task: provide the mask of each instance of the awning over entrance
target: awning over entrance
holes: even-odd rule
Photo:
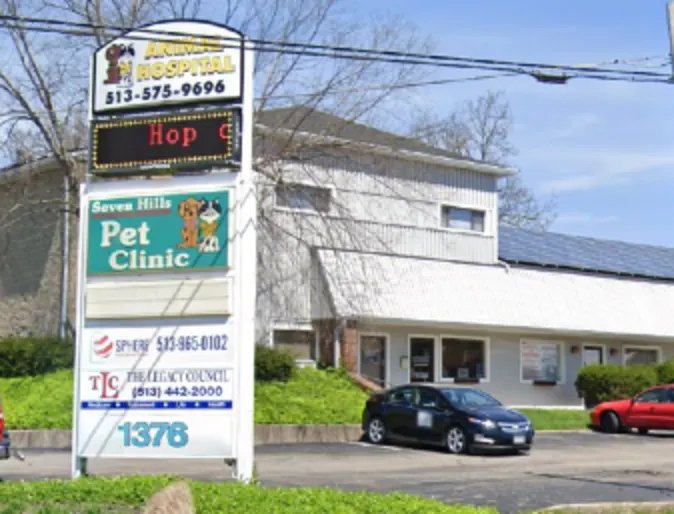
[[[319,250],[318,258],[336,314],[342,317],[375,319],[423,324],[436,323],[508,329],[516,329],[674,339],[674,283],[634,279],[576,272],[493,265],[478,265],[405,257]]]

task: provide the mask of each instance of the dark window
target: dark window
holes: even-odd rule
[[[276,206],[294,209],[311,210],[321,212],[329,212],[331,201],[331,189],[299,184],[281,184],[276,186],[275,190],[276,196]]]
[[[485,342],[481,340],[447,338],[443,338],[441,346],[442,362],[441,378],[445,379],[466,380],[476,380],[482,378],[486,378],[485,365]]]
[[[649,365],[658,363],[658,351],[654,349],[634,347],[625,347],[623,351],[625,363],[627,365],[642,365],[644,364]]]
[[[401,389],[398,389],[391,392],[388,399],[388,403],[399,403],[404,402],[412,404],[415,404],[417,395],[415,390],[412,388],[405,388]]]
[[[635,398],[635,403],[662,403],[667,402],[667,389],[658,388],[643,393]]]
[[[450,401],[453,406],[468,406],[473,407],[496,406],[502,405],[500,402],[488,394],[482,391],[474,389],[460,389],[446,389],[442,390],[444,396]]]
[[[274,347],[287,350],[298,360],[316,360],[316,337],[314,331],[296,330],[274,330]]]
[[[437,393],[431,390],[424,389],[420,389],[418,397],[418,406],[426,408],[434,408],[440,406],[439,397]]]
[[[485,232],[485,213],[482,211],[461,208],[443,205],[441,211],[441,225],[446,228],[451,228],[481,232]]]
[[[668,388],[667,391],[667,399],[668,403],[674,403],[674,388]]]

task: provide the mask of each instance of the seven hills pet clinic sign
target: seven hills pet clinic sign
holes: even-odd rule
[[[110,274],[226,270],[230,263],[229,252],[230,192],[226,189],[215,192],[128,197],[102,200],[91,200],[89,204],[87,275]]]
[[[170,21],[155,24],[129,32],[98,49],[93,56],[92,112],[98,114],[128,110],[138,111],[143,109],[162,108],[170,104],[238,102],[242,96],[243,37],[239,32],[211,23],[180,21]]]

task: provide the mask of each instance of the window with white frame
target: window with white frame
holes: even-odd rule
[[[275,329],[273,332],[273,347],[288,350],[296,360],[316,360],[316,335],[314,331],[304,330],[295,330]]]
[[[327,188],[294,183],[280,184],[275,187],[276,205],[280,207],[321,212],[329,212],[332,198],[332,193],[331,189]]]
[[[562,344],[554,341],[549,341],[527,339],[520,341],[520,355],[521,381],[544,382],[560,382],[563,378],[563,361]]]
[[[655,364],[659,362],[660,358],[660,354],[658,349],[645,347],[633,346],[623,347],[623,363],[626,365],[632,365]]]
[[[449,205],[442,205],[441,210],[441,227],[446,228],[458,229],[485,233],[485,212],[474,209],[461,208]]]
[[[441,379],[445,380],[452,379],[456,381],[486,379],[486,366],[487,344],[485,340],[468,338],[443,337],[441,340]]]

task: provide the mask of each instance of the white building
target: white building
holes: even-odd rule
[[[449,153],[315,111],[282,109],[264,112],[259,122],[262,131],[293,126],[296,141],[311,141],[311,151],[282,160],[273,173],[263,173],[264,208],[261,216],[259,302],[259,340],[292,349],[303,362],[333,364],[338,361],[365,377],[387,386],[417,381],[473,382],[508,404],[522,406],[582,406],[573,384],[579,367],[588,362],[642,363],[674,358],[674,249],[498,227],[497,182],[514,171],[458,158]]]

